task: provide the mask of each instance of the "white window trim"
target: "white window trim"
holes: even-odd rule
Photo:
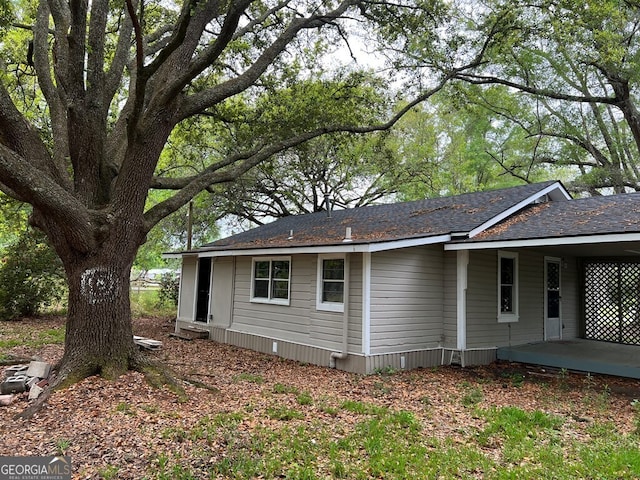
[[[501,323],[519,322],[519,268],[518,253],[498,250],[497,271],[497,321]],[[502,258],[510,258],[514,260],[514,273],[513,296],[513,312],[508,313],[504,313],[500,311],[501,299],[501,262]]]
[[[290,306],[291,290],[292,262],[290,256],[279,256],[275,257],[253,257],[251,264],[251,279],[249,296],[250,294],[250,302],[254,303],[258,303],[282,305]],[[288,286],[287,299],[275,299],[271,298],[271,284],[273,280],[271,277],[271,264],[275,261],[289,261],[289,269]],[[269,298],[259,297],[254,297],[255,277],[255,262],[265,262],[267,261],[270,263],[269,272]]]
[[[344,295],[348,294],[345,287],[343,290],[343,302],[323,302],[322,299],[323,275],[323,261],[331,259],[340,259],[346,262],[345,255],[343,254],[319,254],[317,262],[317,272],[316,295],[316,309],[320,311],[326,311],[342,313],[344,312]],[[346,288],[346,279],[344,279],[343,284]],[[345,266],[345,275],[346,273],[346,264]]]

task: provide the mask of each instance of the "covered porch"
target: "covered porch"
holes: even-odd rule
[[[541,342],[498,348],[496,357],[500,360],[539,365],[593,373],[640,379],[640,346],[579,339]]]

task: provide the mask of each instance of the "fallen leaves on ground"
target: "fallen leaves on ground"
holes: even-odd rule
[[[146,383],[142,373],[131,372],[114,381],[93,377],[53,394],[43,409],[30,421],[12,420],[28,403],[25,397],[0,410],[0,455],[39,456],[66,454],[72,458],[75,478],[108,478],[107,473],[117,471],[117,478],[142,479],[166,456],[179,457],[196,471],[207,471],[206,461],[194,453],[195,443],[185,432],[193,432],[201,419],[242,411],[236,433],[249,436],[254,432],[280,428],[283,414],[303,411],[301,418],[292,416],[292,424],[318,425],[339,440],[361,420],[347,409],[337,407],[348,401],[410,412],[419,420],[424,436],[465,444],[485,423],[467,403],[484,408],[514,406],[527,410],[539,410],[563,417],[562,435],[577,438],[588,436],[587,426],[595,421],[609,422],[624,433],[635,429],[632,400],[640,397],[640,383],[636,380],[553,371],[524,365],[503,363],[473,368],[445,367],[362,376],[291,361],[205,340],[186,341],[169,337],[174,324],[166,319],[147,319],[134,320],[134,334],[163,341],[163,349],[149,354],[168,364],[183,381],[186,400],[167,389],[157,389]],[[43,345],[33,349],[17,346],[4,352],[19,357],[37,357],[52,363],[61,358],[63,345]],[[24,319],[10,327],[17,331],[60,327],[64,318]],[[224,437],[208,438],[209,463],[218,461],[228,453]],[[306,394],[309,402],[301,408],[300,394]]]

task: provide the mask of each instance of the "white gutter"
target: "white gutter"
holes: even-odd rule
[[[342,347],[341,352],[332,352],[330,356],[329,368],[336,368],[336,360],[345,360],[348,356],[348,331],[349,309],[350,285],[350,256],[347,252],[344,259],[344,280],[343,303],[344,308],[343,311]]]
[[[528,247],[560,246],[569,245],[584,245],[606,243],[614,243],[633,242],[640,241],[640,233],[623,233],[619,234],[610,234],[590,235],[566,237],[516,240],[488,241],[471,242],[448,244],[444,244],[445,251],[471,250]]]

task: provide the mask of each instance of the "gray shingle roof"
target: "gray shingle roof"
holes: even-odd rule
[[[502,222],[488,229],[465,242],[519,240],[562,237],[640,232],[640,192],[619,195],[592,197],[564,202],[549,202],[530,206]]]
[[[410,202],[380,205],[333,211],[330,218],[323,212],[283,218],[262,226],[205,245],[198,250],[225,250],[267,248],[283,248],[336,245],[344,242],[346,228],[350,226],[352,233],[352,244],[362,244],[412,239],[444,235],[456,232],[468,232],[490,220],[520,202],[558,182],[550,181],[542,183],[531,184],[504,189],[471,193],[456,196],[428,199]]]

